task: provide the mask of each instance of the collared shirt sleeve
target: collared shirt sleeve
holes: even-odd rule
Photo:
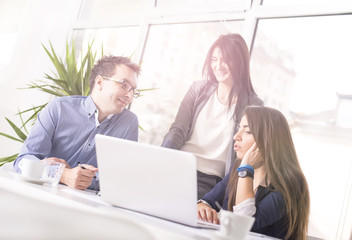
[[[31,131],[24,143],[17,158],[14,162],[14,167],[15,171],[19,172],[18,164],[21,159],[25,158],[35,160],[40,160],[45,158],[49,153],[52,147],[52,143],[51,139],[55,130],[56,123],[58,114],[57,109],[55,106],[56,102],[57,101],[53,101],[47,105],[38,115],[37,121],[35,123]]]
[[[203,203],[207,205],[212,208],[212,206],[204,200],[202,199],[201,199],[197,201],[197,205],[199,203]]]
[[[248,216],[252,216],[256,213],[255,198],[250,198],[234,206],[233,207],[233,212],[238,214],[241,215]]]
[[[217,206],[216,202],[217,202],[221,205],[223,209],[227,210],[227,201],[223,200],[225,199],[226,190],[230,175],[231,174],[227,174],[224,178],[223,180],[216,184],[214,188],[209,192],[202,197],[203,202],[204,201],[217,211],[221,211],[220,210]]]

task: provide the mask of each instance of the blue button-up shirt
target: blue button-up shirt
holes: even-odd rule
[[[95,148],[95,135],[100,134],[136,141],[138,140],[138,120],[136,115],[125,108],[120,114],[116,114],[106,119],[99,124],[96,124],[95,114],[98,110],[90,96],[86,97],[82,96],[69,96],[67,97],[60,97],[53,100],[38,114],[38,118],[29,135],[24,143],[20,152],[14,163],[15,170],[19,172],[18,164],[21,159],[25,158],[38,161],[45,158],[55,157],[64,159],[72,167],[76,167],[79,162],[91,165],[97,167],[96,153]],[[98,183],[93,179],[90,189],[99,189]]]

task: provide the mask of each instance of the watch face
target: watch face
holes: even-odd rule
[[[238,172],[238,176],[242,178],[249,177],[253,178],[253,173],[250,173],[252,172],[245,170],[240,171]]]
[[[239,171],[238,174],[239,177],[246,177],[247,175],[247,171]]]

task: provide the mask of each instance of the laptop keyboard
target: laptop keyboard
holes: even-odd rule
[[[219,230],[220,229],[220,225],[216,224],[201,220],[198,220],[198,225],[203,228],[207,228]]]

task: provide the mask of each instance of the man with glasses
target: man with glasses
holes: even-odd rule
[[[93,67],[90,79],[90,94],[88,97],[82,96],[72,96],[55,98],[38,114],[38,118],[31,132],[24,143],[18,157],[14,163],[14,168],[19,172],[18,163],[23,159],[28,159],[36,161],[42,161],[47,160],[65,163],[66,167],[60,180],[60,182],[77,189],[90,189],[99,190],[98,173],[95,148],[95,134],[101,134],[136,141],[138,140],[138,121],[137,116],[126,108],[134,99],[140,95],[137,89],[137,78],[140,72],[140,68],[128,58],[112,56],[105,56]]]

